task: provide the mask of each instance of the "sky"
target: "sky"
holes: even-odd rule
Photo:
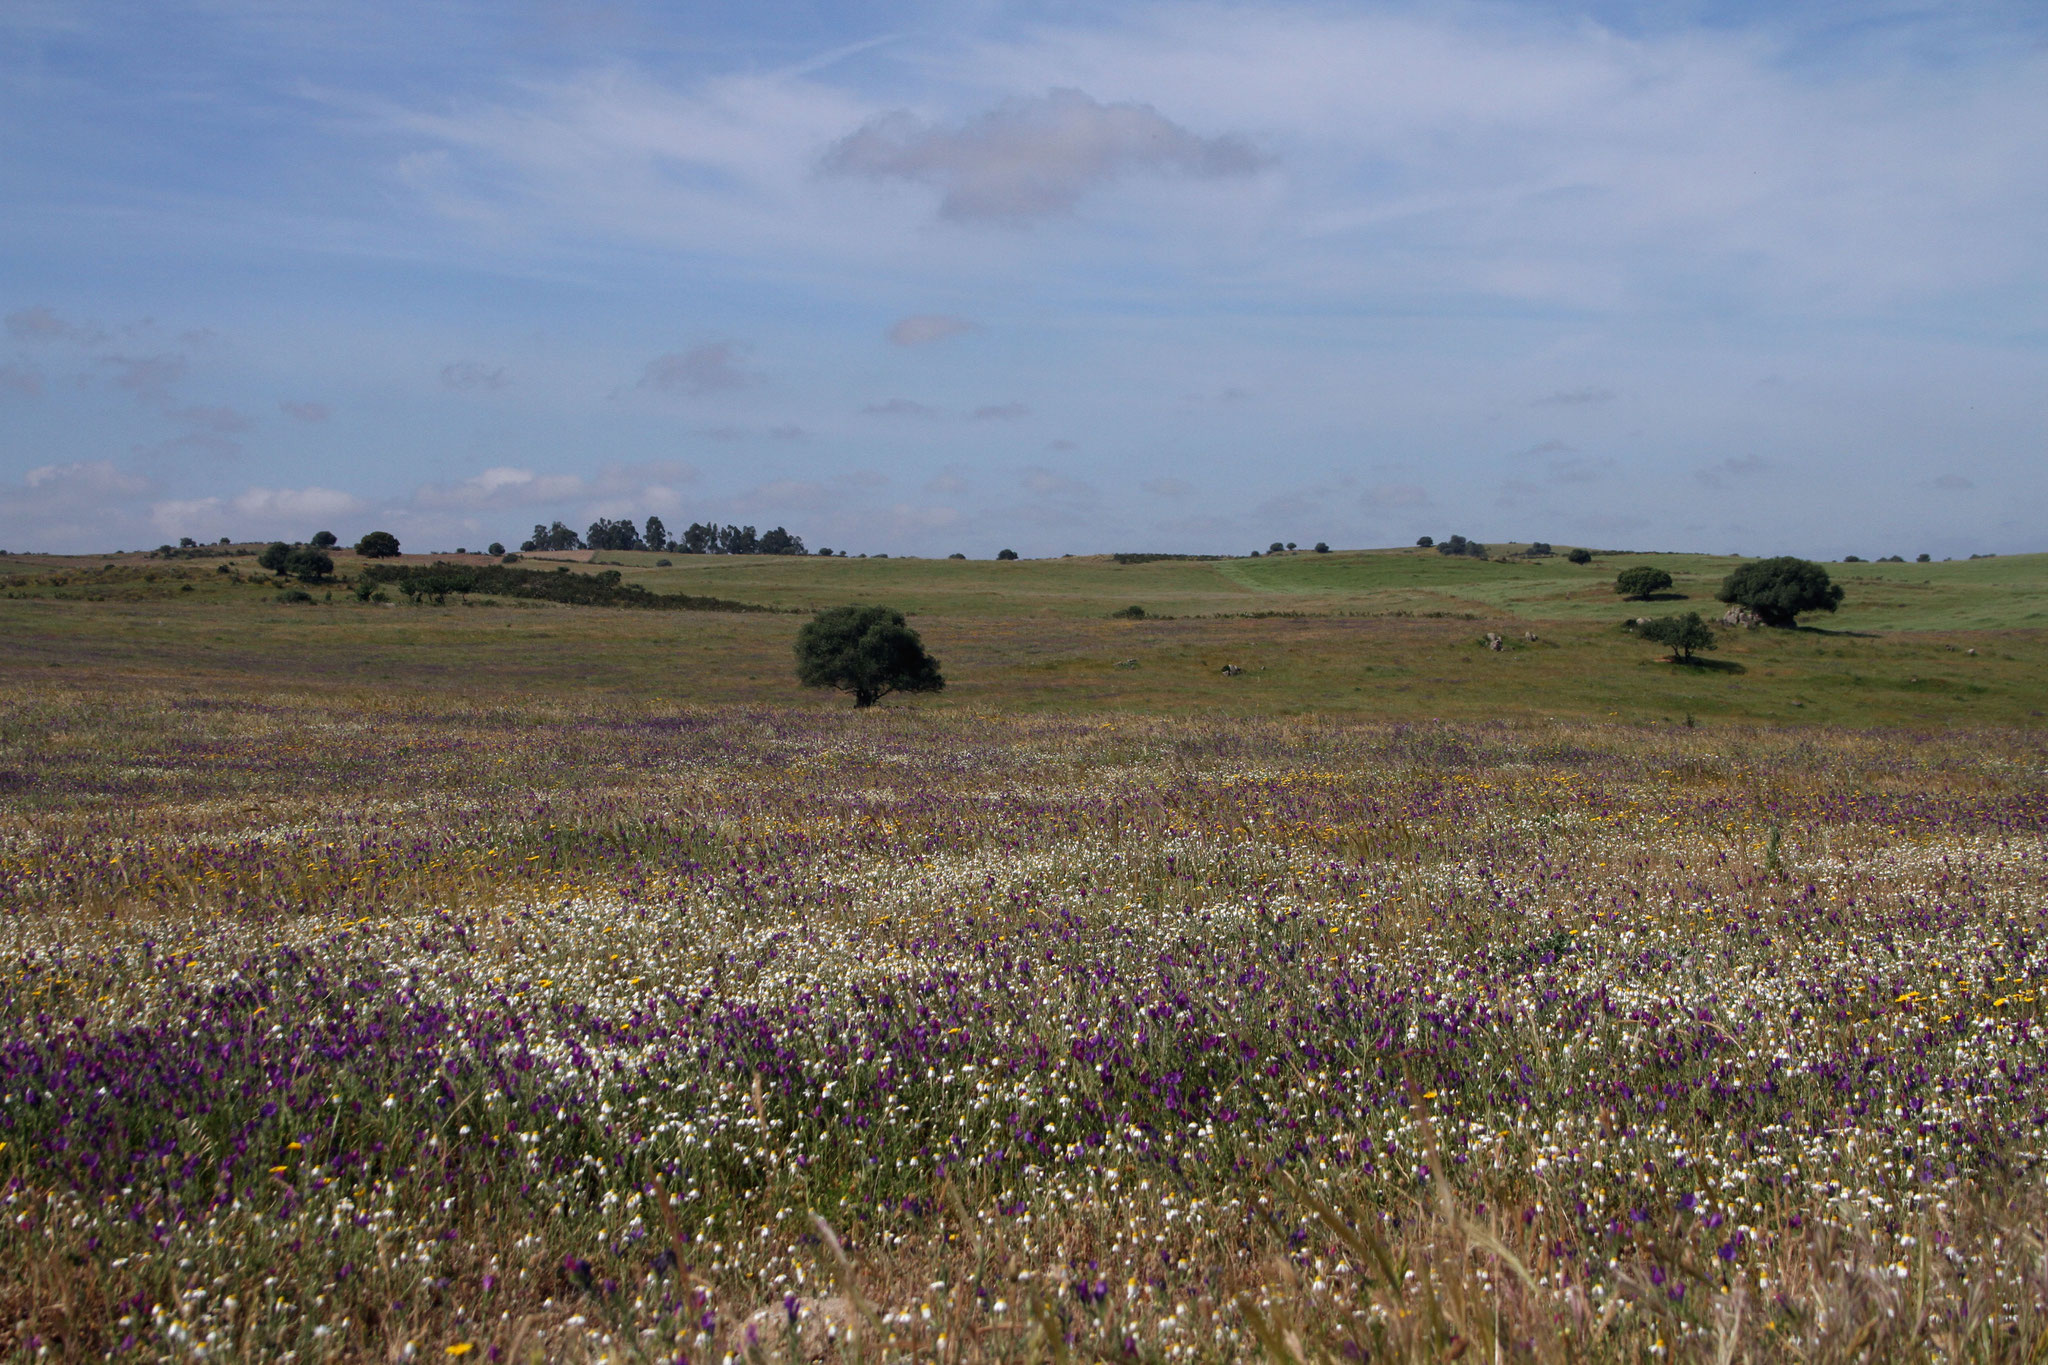
[[[2048,8],[2033,0],[1500,0],[1496,3],[1044,3],[719,0],[5,0],[0,17],[0,549],[75,552],[390,529],[410,551],[518,543],[535,523],[615,517],[786,526],[815,547],[897,554],[1243,553],[1276,540],[1367,548],[1431,536],[1749,554],[1958,556],[2048,549]]]

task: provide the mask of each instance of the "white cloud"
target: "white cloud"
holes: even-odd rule
[[[681,501],[677,486],[696,482],[699,472],[683,461],[662,460],[604,466],[593,477],[576,474],[543,474],[524,467],[495,466],[454,484],[423,484],[412,494],[411,505],[418,510],[471,512],[522,509],[575,519],[586,513],[616,515],[617,506],[644,504],[654,511],[669,512]]]
[[[276,489],[253,487],[231,499],[230,507],[243,520],[268,522],[317,521],[351,516],[365,509],[365,503],[354,495],[327,488]]]
[[[829,172],[873,179],[901,179],[931,184],[942,190],[940,213],[949,218],[1017,221],[1070,210],[1090,190],[1139,170],[1207,179],[1249,176],[1269,164],[1271,158],[1240,136],[1201,137],[1164,116],[1150,105],[1132,102],[1105,104],[1077,89],[1061,88],[1037,98],[1012,99],[963,124],[944,128],[903,110],[875,117],[830,148],[821,164]]]

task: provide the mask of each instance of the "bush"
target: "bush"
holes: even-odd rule
[[[1144,619],[1147,614],[1145,608],[1134,604],[1111,613],[1112,618],[1131,619]]]
[[[1581,547],[1572,549],[1567,556],[1568,561],[1575,565],[1582,565],[1589,564],[1593,557],[1590,551]]]
[[[1288,547],[1278,540],[1271,543],[1268,549],[1268,554],[1276,554],[1281,552]]]
[[[283,542],[273,542],[262,551],[257,560],[260,567],[273,573],[285,573],[292,551],[292,547]]]
[[[1750,609],[1764,624],[1787,629],[1795,625],[1797,615],[1811,610],[1834,612],[1843,598],[1843,588],[1832,583],[1826,570],[1818,564],[1787,555],[1745,564],[1729,574],[1716,596],[1718,600]]]
[[[1549,542],[1536,541],[1531,543],[1525,553],[1529,557],[1548,557],[1554,554],[1553,548]]]
[[[1931,562],[1931,556],[1927,553],[1921,553],[1916,556],[1916,562],[1921,563],[1926,563]]]
[[[671,567],[673,563],[671,559],[663,557],[656,561],[656,567]]]
[[[1462,535],[1453,535],[1446,540],[1434,545],[1439,554],[1449,556],[1466,556],[1484,559],[1488,553],[1487,545],[1474,541],[1470,541]]]
[[[1696,611],[1654,619],[1637,626],[1637,632],[1642,638],[1674,650],[1678,662],[1691,662],[1694,651],[1715,649],[1716,642],[1712,629]]]
[[[275,599],[280,604],[291,604],[312,603],[314,599],[310,594],[302,589],[295,588],[278,593]]]
[[[1625,597],[1634,600],[1642,600],[1672,587],[1673,579],[1667,571],[1646,565],[1636,565],[1623,570],[1617,577],[1613,590]]]
[[[908,626],[902,613],[887,607],[850,605],[822,610],[799,630],[794,647],[798,681],[805,686],[828,687],[852,693],[856,708],[868,708],[889,692],[937,692],[945,686],[937,661],[927,653],[917,632]]]
[[[955,552],[948,555],[948,560],[964,560],[968,557],[963,553],[959,552]]]
[[[1417,538],[1415,543],[1417,547],[1424,548],[1429,548],[1433,546],[1434,542],[1433,537],[1428,535],[1424,535]]]
[[[487,548],[487,553],[493,556],[503,556],[506,552],[504,545],[502,543],[493,541]]]
[[[1322,554],[1326,554],[1330,552],[1330,546],[1325,542],[1318,541],[1313,548],[1315,553]]]
[[[360,557],[373,559],[394,557],[400,554],[400,543],[394,535],[386,531],[374,531],[367,534],[356,543],[355,550]]]

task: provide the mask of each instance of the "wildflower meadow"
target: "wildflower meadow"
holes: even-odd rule
[[[2029,730],[1874,732],[1578,722],[1423,724],[481,700],[74,690],[48,684],[0,704],[0,1349],[20,1359],[646,1361],[2042,1360],[2047,1352],[2048,746]]]

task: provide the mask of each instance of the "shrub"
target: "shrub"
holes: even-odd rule
[[[996,558],[1000,561],[1013,561],[1018,559],[1018,554],[1013,549],[1005,548],[998,552]]]
[[[656,560],[656,567],[671,567],[674,562],[670,559],[665,557]]]
[[[964,560],[968,557],[962,552],[955,552],[948,555],[948,560]]]
[[[1433,537],[1428,535],[1424,535],[1417,538],[1415,543],[1417,547],[1424,548],[1429,548],[1433,546],[1434,542]]]
[[[273,573],[285,573],[292,553],[292,547],[283,542],[273,542],[262,551],[257,560],[260,567]]]
[[[937,661],[927,653],[917,632],[908,626],[901,612],[887,607],[850,605],[822,610],[799,630],[794,646],[798,680],[804,686],[827,687],[852,693],[856,708],[868,708],[889,692],[937,692],[945,686]]]
[[[1712,629],[1696,611],[1654,619],[1637,626],[1637,633],[1643,638],[1673,650],[1678,662],[1691,662],[1694,651],[1715,649],[1716,642]]]
[[[504,545],[500,542],[493,541],[487,548],[487,553],[493,556],[503,556],[506,552]]]
[[[394,535],[386,531],[374,531],[367,534],[358,541],[355,547],[356,554],[364,558],[388,558],[397,556],[400,552],[400,543]]]
[[[1268,546],[1268,554],[1277,554],[1288,548],[1283,542],[1275,541]]]
[[[1916,556],[1916,562],[1921,563],[1927,563],[1931,561],[1931,555],[1923,552]]]
[[[1555,553],[1550,543],[1541,541],[1533,541],[1525,552],[1528,557],[1548,557]]]
[[[1590,551],[1581,547],[1572,549],[1567,556],[1568,561],[1575,565],[1582,565],[1589,564],[1593,557]]]
[[[310,603],[314,600],[310,594],[302,589],[294,588],[278,593],[275,599],[278,603],[289,604]]]
[[[1330,553],[1330,546],[1325,542],[1318,541],[1313,548],[1315,553],[1322,554]]]
[[[1797,615],[1811,610],[1834,612],[1843,598],[1843,588],[1832,583],[1826,570],[1816,563],[1790,556],[1781,556],[1745,564],[1729,574],[1718,593],[1716,599],[1752,610],[1764,624],[1787,629],[1795,625]]]
[[[1672,576],[1665,570],[1645,565],[1636,565],[1623,570],[1617,577],[1613,590],[1625,597],[1634,600],[1642,600],[1673,586]]]
[[[1112,618],[1131,619],[1144,619],[1147,614],[1144,607],[1134,604],[1111,613]]]
[[[1449,556],[1465,556],[1485,559],[1489,549],[1482,543],[1471,541],[1461,535],[1453,535],[1446,540],[1434,545],[1439,554]]]

